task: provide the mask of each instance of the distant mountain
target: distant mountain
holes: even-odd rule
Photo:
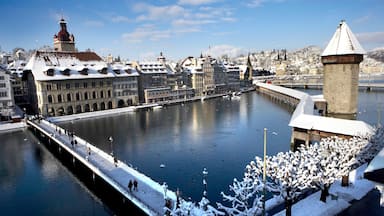
[[[382,49],[376,49],[372,51],[367,52],[367,56],[370,58],[375,59],[377,61],[383,62],[384,64],[384,48],[380,48]]]

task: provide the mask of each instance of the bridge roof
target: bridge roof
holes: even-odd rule
[[[365,51],[360,44],[344,20],[342,20],[336,30],[332,38],[325,49],[322,54],[322,56],[340,55],[353,54],[365,54]]]

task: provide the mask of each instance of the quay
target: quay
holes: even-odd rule
[[[292,127],[291,145],[291,149],[294,150],[302,144],[308,145],[313,141],[318,141],[322,138],[333,136],[337,136],[346,138],[350,138],[354,136],[362,136],[373,133],[373,128],[368,124],[362,121],[336,118],[320,116],[315,113],[316,109],[321,111],[322,114],[326,109],[326,102],[322,96],[323,95],[311,96],[303,92],[271,84],[261,83],[256,83],[256,91],[269,96],[275,100],[279,100],[295,108],[288,126]]]
[[[164,187],[150,178],[110,155],[80,137],[71,134],[64,129],[50,122],[43,119],[36,120],[26,120],[28,127],[45,146],[54,155],[68,168],[91,190],[117,214],[144,215],[165,215],[164,208],[166,201],[170,204],[171,208],[175,208],[177,199],[176,193]],[[138,183],[138,190],[130,190],[127,186],[130,180],[136,180]]]

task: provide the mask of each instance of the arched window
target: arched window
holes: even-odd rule
[[[84,94],[84,100],[88,100],[88,93],[86,91]]]
[[[103,98],[104,96],[103,91],[100,91],[100,97]]]
[[[96,92],[94,91],[93,90],[92,95],[93,99],[96,99]]]
[[[79,101],[80,99],[80,95],[77,91],[76,96],[76,100]]]
[[[48,95],[48,103],[52,103],[53,101],[52,95]]]
[[[108,98],[111,98],[111,90],[108,90]]]
[[[60,93],[58,96],[58,102],[61,103],[62,101],[62,97]]]
[[[67,95],[67,101],[70,102],[71,100],[71,94],[69,92]]]

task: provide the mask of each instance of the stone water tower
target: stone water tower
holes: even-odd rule
[[[365,52],[348,26],[345,21],[341,21],[329,43],[321,55],[321,59],[324,66],[324,80],[323,93],[324,97],[327,102],[327,112],[329,116],[353,119],[357,111],[359,70],[359,65],[363,58]]]

